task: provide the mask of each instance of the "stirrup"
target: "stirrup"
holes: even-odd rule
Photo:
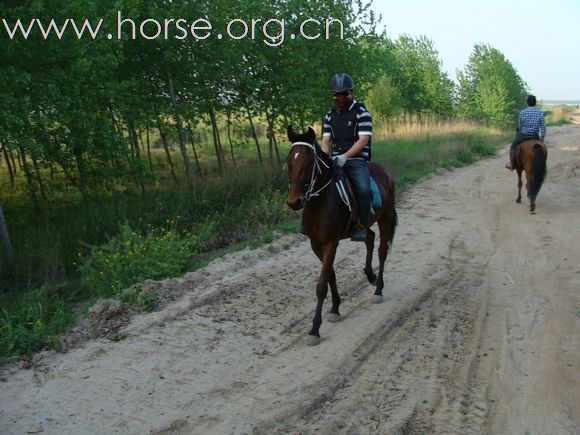
[[[350,240],[353,241],[362,241],[362,242],[366,241],[366,229],[365,227],[361,225],[357,225],[354,230],[352,236]]]

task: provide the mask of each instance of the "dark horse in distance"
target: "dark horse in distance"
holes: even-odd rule
[[[530,204],[530,213],[535,213],[536,206],[535,201],[546,175],[547,148],[544,142],[536,139],[528,139],[518,145],[516,149],[514,170],[516,170],[518,178],[518,195],[516,202],[521,204],[522,171],[526,172],[526,186],[527,194]]]
[[[332,162],[327,154],[323,152],[317,143],[315,133],[310,127],[306,133],[298,134],[288,127],[288,137],[292,145],[286,162],[288,170],[289,186],[287,205],[294,210],[303,208],[302,223],[305,234],[309,237],[312,249],[322,264],[320,275],[316,286],[317,304],[312,326],[307,339],[309,346],[321,343],[319,330],[322,323],[322,306],[330,285],[332,304],[327,320],[336,321],[340,319],[339,305],[340,301],[333,264],[340,240],[350,237],[355,222],[352,213],[341,199],[334,179]],[[380,242],[378,250],[379,260],[378,276],[373,273],[372,262],[375,234],[371,229],[367,229],[365,274],[370,283],[376,283],[374,302],[382,302],[383,278],[384,267],[388,252],[393,240],[397,223],[397,214],[395,208],[395,190],[392,178],[382,166],[370,162],[369,170],[379,189],[382,202],[382,206],[372,212],[369,226],[377,222],[380,232]]]

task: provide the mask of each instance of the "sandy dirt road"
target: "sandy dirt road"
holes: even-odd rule
[[[58,434],[163,434],[296,433],[349,434],[430,433],[567,434],[580,433],[580,124],[549,129],[548,177],[537,200],[537,214],[530,215],[526,204],[516,205],[516,177],[503,168],[506,152],[468,167],[433,175],[407,190],[398,202],[400,223],[385,273],[385,302],[370,304],[373,289],[362,274],[364,245],[348,241],[342,243],[335,263],[342,300],[342,322],[322,324],[322,344],[310,348],[303,343],[315,308],[315,284],[320,267],[304,236],[285,236],[268,247],[231,254],[194,273],[158,284],[161,291],[183,290],[183,297],[158,312],[135,316],[123,331],[128,336],[122,341],[93,340],[65,354],[44,353],[33,369],[5,368],[0,377],[0,432],[10,434],[41,433]]]

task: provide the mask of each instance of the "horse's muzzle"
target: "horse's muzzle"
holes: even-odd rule
[[[299,198],[293,201],[287,200],[287,204],[292,210],[297,211],[303,208],[304,205],[303,200],[302,198]]]

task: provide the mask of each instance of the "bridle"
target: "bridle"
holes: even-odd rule
[[[304,193],[305,200],[307,201],[311,198],[319,195],[332,181],[332,176],[329,181],[316,191],[314,191],[316,182],[318,176],[322,175],[322,170],[321,165],[329,169],[330,169],[329,165],[317,154],[316,147],[312,144],[299,141],[292,143],[291,150],[296,146],[304,146],[309,148],[313,151],[314,159],[314,163],[309,184],[299,179],[288,179],[289,185],[303,185],[306,190]]]

